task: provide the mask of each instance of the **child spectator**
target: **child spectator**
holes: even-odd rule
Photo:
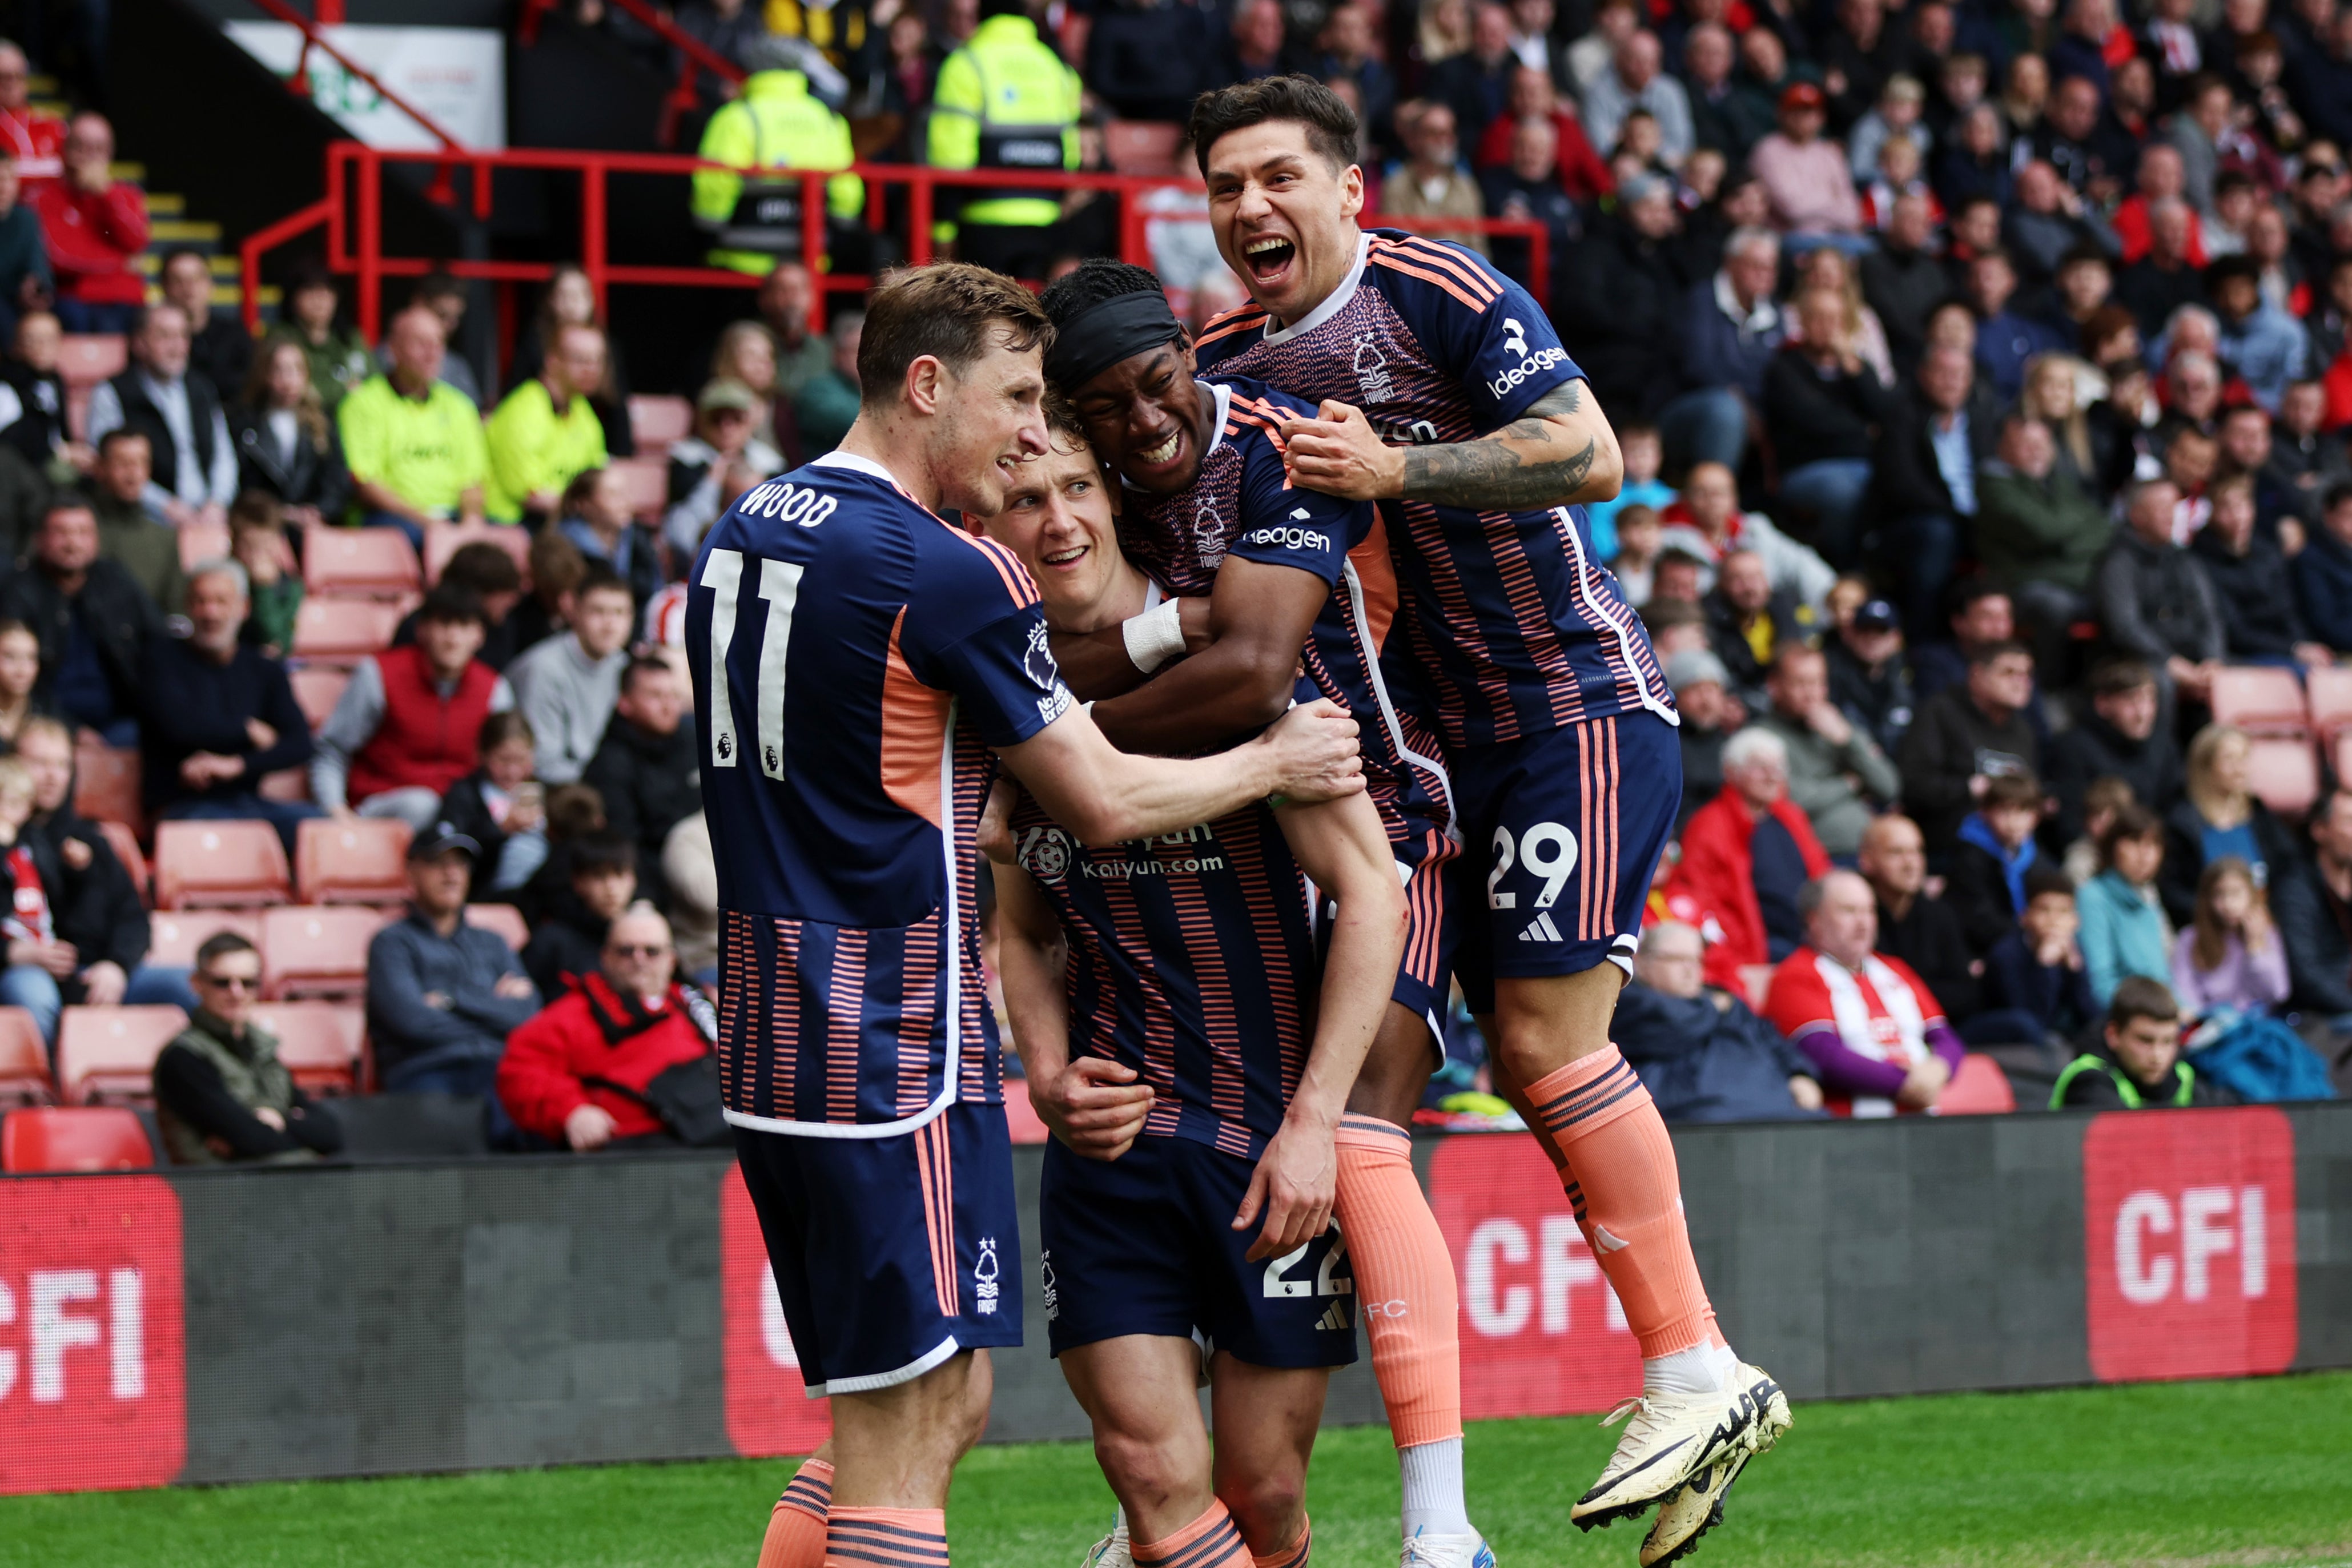
[[[36,696],[40,673],[39,643],[36,634],[21,620],[0,619],[0,752],[13,751],[28,720],[49,710]]]
[[[635,900],[638,885],[635,845],[620,835],[603,830],[584,836],[568,847],[568,891],[535,926],[522,954],[523,965],[544,998],[551,1003],[596,970],[600,953],[613,921]]]
[[[1621,509],[1614,516],[1616,555],[1612,565],[1627,603],[1638,609],[1647,603],[1653,591],[1654,567],[1659,557],[1662,528],[1658,513],[1649,505],[1636,504]]]
[[[2099,872],[2078,889],[2077,904],[2082,924],[2079,940],[2093,995],[2103,1007],[2111,1001],[2123,980],[2134,975],[2168,982],[2173,933],[2156,887],[2163,858],[2165,833],[2154,813],[2133,802],[2117,807],[2098,839]]]
[[[66,425],[67,394],[58,366],[63,330],[55,315],[44,310],[27,312],[17,320],[8,357],[0,365],[0,381],[7,390],[0,395],[0,414],[6,413],[8,395],[15,397],[16,416],[0,422],[0,441],[13,447],[36,468],[56,479],[88,469],[95,457],[88,447],[71,439]],[[26,542],[21,537],[6,542],[20,550]]]
[[[2061,864],[2078,888],[2096,876],[2101,868],[2099,844],[2120,808],[2138,803],[2131,784],[2119,777],[2105,775],[2094,779],[2083,797],[2082,835],[2067,845]]]
[[[2173,986],[2179,1000],[2195,1017],[2220,1008],[2263,1016],[2287,998],[2290,987],[2284,950],[2264,897],[2246,862],[2234,857],[2224,857],[2208,864],[2199,879],[2193,922],[2175,939],[2172,954]]]
[[[284,296],[287,308],[286,321],[272,335],[272,341],[294,343],[304,354],[310,387],[321,407],[331,414],[345,395],[370,378],[376,367],[363,339],[354,327],[338,322],[341,300],[331,274],[314,261],[303,267],[289,283]]]
[[[2042,1071],[2046,1077],[2072,1054],[2063,1044],[2092,1025],[2099,1012],[2077,940],[2080,923],[2074,882],[2062,869],[2046,864],[2034,867],[2026,876],[2026,903],[2016,929],[1993,946],[1985,960],[1984,996],[1992,1009],[2006,1011],[2018,1023],[2031,1027],[2003,1032],[2039,1046],[2055,1042],[2056,1058]],[[1971,1041],[1979,1037],[1979,1026],[1965,1031]]]
[[[1983,955],[2012,931],[2026,904],[2025,877],[2038,858],[2033,835],[2042,815],[2042,788],[2030,773],[1989,778],[1978,809],[1962,820],[1950,864],[1949,897],[1960,915],[1970,951]]]
[[[2249,866],[2257,886],[2263,887],[2294,869],[2300,860],[2289,831],[2250,789],[2250,742],[2242,731],[2214,723],[2199,731],[2188,748],[2183,797],[2166,813],[2167,847],[2159,884],[2168,913],[2178,925],[2192,921],[2203,868],[2213,861],[2232,855]]]
[[[597,750],[615,707],[636,609],[627,585],[602,563],[590,564],[572,597],[571,630],[547,639],[517,658],[508,670],[517,706],[529,717],[539,744],[539,776],[551,783],[574,783]]]
[[[637,524],[630,512],[625,481],[618,469],[599,466],[573,478],[563,492],[560,529],[587,560],[606,565],[627,584],[636,609],[640,611],[665,582],[660,542],[653,529]]]
[[[1616,498],[1587,506],[1591,527],[1593,551],[1603,563],[1615,563],[1622,550],[1616,519],[1622,510],[1635,505],[1655,510],[1673,505],[1678,493],[1658,478],[1664,456],[1661,439],[1655,426],[1645,423],[1629,423],[1619,432],[1625,475]]]
[[[292,567],[282,512],[278,500],[264,490],[251,489],[240,493],[229,510],[231,557],[246,569],[252,605],[243,634],[244,640],[257,644],[271,657],[282,657],[291,646],[297,616],[304,595],[304,584]]]
[[[441,816],[459,833],[481,844],[468,901],[502,901],[512,897],[543,864],[548,855],[544,788],[533,776],[535,742],[529,723],[519,712],[490,713],[483,721],[478,738],[479,766],[450,787],[441,805]]]
[[[2179,1060],[2180,1009],[2169,991],[2159,982],[2134,975],[2120,983],[2108,1007],[2102,1047],[2076,1058],[2061,1075],[2051,1095],[2050,1109],[2128,1110],[2235,1103],[2235,1096],[2219,1086],[2203,1081],[2188,1064]]]
[[[278,336],[262,344],[243,385],[238,404],[228,414],[230,435],[236,452],[240,487],[271,495],[284,505],[289,521],[302,524],[341,521],[352,500],[352,487],[338,435],[310,374],[310,359],[300,342]]]

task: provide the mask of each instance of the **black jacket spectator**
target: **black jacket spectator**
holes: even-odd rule
[[[1201,92],[1220,84],[1209,79],[1217,53],[1209,18],[1226,14],[1167,0],[1139,0],[1097,9],[1087,43],[1083,74],[1087,85],[1119,119],[1179,122],[1188,118],[1192,100]]]
[[[168,492],[178,493],[180,452],[167,420],[145,390],[145,374],[135,365],[107,383],[120,400],[123,426],[149,437],[153,482]],[[209,475],[216,459],[215,446],[225,420],[225,406],[213,384],[193,367],[183,379],[189,408],[194,460]]]
[[[535,926],[520,957],[525,970],[541,994],[551,1004],[567,993],[576,980],[598,973],[604,941],[611,923],[574,900]]]
[[[282,448],[265,411],[240,405],[227,414],[230,434],[237,453],[240,489],[263,490],[288,506],[312,506],[328,521],[339,521],[351,503],[352,480],[341,451],[340,438],[332,421],[328,422],[323,448],[298,430],[290,450]]]
[[[1953,845],[1959,824],[1975,806],[1968,785],[1971,775],[2027,770],[2039,773],[2040,752],[2034,731],[2021,710],[1996,723],[1970,699],[1966,683],[1941,690],[1922,705],[1906,736],[1897,763],[1904,784],[1904,799],[1907,812],[1918,821],[1932,857]]]
[[[1935,310],[1951,294],[1942,261],[1925,249],[1901,249],[1883,240],[1881,247],[1861,258],[1859,275],[1865,302],[1878,316],[1898,374],[1906,375],[1924,352],[1928,323]]]
[[[1946,902],[1958,917],[1969,952],[1981,958],[2003,939],[2017,931],[2017,913],[2001,865],[1991,853],[1978,844],[1963,841],[1950,850]],[[2001,1005],[1990,993],[1990,973],[1983,999],[1987,1006]]]
[[[1870,453],[1873,465],[1871,503],[1881,517],[1958,516],[1949,487],[1937,462],[1931,437],[1931,421],[1941,414],[1915,384],[1888,398],[1877,438]],[[1990,457],[2000,430],[1999,400],[1981,381],[1974,381],[1965,408],[1970,453],[1979,466]]]
[[[1675,996],[1635,981],[1622,991],[1609,1033],[1670,1122],[1722,1122],[1817,1119],[1825,1112],[1801,1110],[1790,1095],[1789,1079],[1815,1076],[1813,1065],[1742,1001],[1711,986],[1694,997]]]
[[[229,396],[245,384],[255,350],[255,342],[237,315],[211,315],[192,336],[189,361],[190,370],[204,376],[213,388]]]
[[[1825,642],[1831,699],[1853,723],[1864,729],[1891,758],[1896,752],[1916,713],[1916,702],[1907,654],[1898,651],[1874,673],[1839,638],[1832,637]]]
[[[1768,704],[1762,694],[1767,669],[1741,626],[1739,613],[1717,586],[1702,598],[1709,647],[1722,660],[1730,679],[1730,689],[1752,711],[1761,712]],[[1774,626],[1773,647],[1778,648],[1811,643],[1813,631],[1800,616],[1801,604],[1792,590],[1775,591],[1762,613],[1771,618]]]
[[[635,844],[640,878],[650,895],[662,901],[657,868],[667,836],[677,822],[701,809],[698,750],[691,717],[683,715],[676,679],[666,664],[645,659],[625,675],[623,693],[601,742],[580,780],[601,794],[610,831]]]
[[[2093,574],[2092,593],[2095,609],[2111,644],[2160,668],[2175,656],[2195,662],[2222,658],[2225,651],[2224,626],[2219,599],[2201,563],[2182,547],[2153,545],[2130,530],[2119,530]]]
[[[1877,428],[1886,421],[1894,401],[1887,388],[1866,364],[1851,374],[1839,367],[1824,374],[1794,344],[1783,348],[1766,368],[1763,385],[1764,414],[1778,464],[1783,473],[1815,461],[1838,458],[1864,459],[1870,458]]]
[[[217,663],[185,639],[156,638],[148,648],[139,681],[143,798],[152,814],[186,801],[233,798],[254,795],[267,773],[306,764],[314,747],[308,723],[293,695],[284,665],[249,645],[238,644],[226,664]],[[192,787],[182,776],[182,763],[199,751],[239,758],[246,763],[243,775]],[[247,726],[256,719],[276,732],[271,745],[257,748]]]
[[[208,1012],[200,1011],[155,1060],[152,1081],[159,1119],[172,1159],[183,1164],[221,1162],[303,1163],[343,1150],[343,1132],[332,1111],[309,1098],[277,1057],[275,1037],[252,1025],[238,1035]],[[274,1110],[285,1123],[282,1131],[259,1119],[257,1110]]]
[[[90,563],[80,586],[70,595],[37,560],[26,562],[0,585],[0,616],[21,620],[33,629],[41,643],[41,700],[57,707],[58,676],[68,658],[77,623],[113,693],[117,712],[132,710],[147,646],[165,634],[162,613],[121,563],[102,558]]]
[[[2352,904],[2336,897],[2317,868],[2306,864],[2272,879],[2268,890],[2275,921],[2286,946],[2293,1007],[2333,1018],[2352,1013]]]
[[[2352,652],[2352,544],[2340,541],[2325,526],[2310,531],[2305,550],[2295,558],[2291,569],[2295,602],[2312,637],[2338,652]]]
[[[2103,1013],[2092,991],[2086,967],[2039,964],[2024,933],[2021,930],[2000,941],[1985,957],[1985,993],[1989,1006],[2026,1013],[2039,1021],[2046,1031],[2070,1040],[2097,1021]]]
[[[2168,268],[2158,264],[2153,257],[2146,257],[2122,268],[2115,279],[2114,300],[2131,310],[2144,338],[2152,338],[2161,331],[2174,310],[2183,304],[2207,304],[2200,270],[2185,264]]]
[[[439,819],[456,833],[474,839],[482,849],[474,861],[470,900],[478,902],[499,898],[489,890],[508,835],[492,814],[481,791],[488,774],[478,767],[451,786],[442,800]]]
[[[2232,554],[2216,530],[2209,527],[2194,537],[2189,548],[2201,564],[2214,593],[2221,620],[2227,655],[2238,659],[2292,658],[2295,645],[2311,640],[2293,594],[2288,563],[2277,546],[2257,531],[2249,541],[2245,555]]]
[[[1653,417],[1673,391],[1675,331],[1688,284],[1671,239],[1645,237],[1622,216],[1601,220],[1568,262],[1568,288],[1554,296],[1553,314],[1603,406],[1625,411],[1623,417]]]
[[[12,357],[0,363],[0,381],[16,395],[20,412],[0,433],[0,443],[12,447],[37,468],[47,464],[67,435],[67,393],[61,374],[54,369],[43,373]]]
[[[1918,974],[1944,1008],[1948,1019],[1957,1025],[1980,1011],[1980,982],[1963,931],[1961,917],[1947,900],[1923,893],[1914,896],[1908,909],[1898,920],[1882,900],[1878,906],[1878,952],[1900,960]]]
[[[2056,840],[2070,844],[2085,833],[2085,797],[2093,781],[2111,775],[2131,785],[2137,802],[2159,815],[2169,807],[2182,788],[2182,767],[2179,749],[2160,729],[2143,741],[2132,741],[2095,711],[2085,711],[2075,724],[2051,741],[2046,781],[2059,804],[2054,824]]]
[[[74,946],[82,969],[102,962],[113,962],[127,976],[135,973],[145,961],[152,939],[151,922],[136,884],[98,825],[78,816],[69,801],[44,819],[37,818],[22,840],[31,854],[50,904],[57,938]],[[68,1004],[79,1000],[81,982],[78,978],[59,983]],[[67,855],[84,863],[77,868]]]

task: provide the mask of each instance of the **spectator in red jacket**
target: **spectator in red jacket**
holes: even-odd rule
[[[1530,116],[1550,121],[1557,133],[1556,163],[1561,188],[1579,202],[1593,202],[1614,192],[1615,181],[1605,161],[1597,153],[1576,116],[1561,108],[1551,79],[1541,69],[1522,66],[1511,73],[1507,112],[1487,126],[1474,153],[1473,164],[1480,170],[1506,166],[1512,161],[1512,136],[1518,121]]]
[[[115,143],[110,122],[95,112],[84,112],[74,117],[62,146],[63,177],[32,185],[27,196],[44,229],[56,281],[56,312],[67,331],[76,333],[128,333],[136,324],[145,295],[145,281],[133,264],[148,245],[149,226],[142,191],[132,184],[114,181],[110,172]]]
[[[705,998],[675,980],[675,955],[668,923],[648,904],[638,904],[613,921],[604,947],[601,970],[512,1033],[497,1072],[498,1095],[518,1127],[577,1152],[677,1142],[640,1096],[662,1072],[708,1055],[715,1036],[715,1018]]]
[[[42,184],[57,181],[64,173],[63,153],[68,130],[62,118],[35,110],[29,104],[30,63],[22,48],[13,42],[0,39],[0,146],[13,154],[27,198]]]
[[[332,816],[399,818],[421,834],[439,816],[441,798],[476,766],[478,733],[489,714],[511,710],[515,700],[505,679],[477,658],[485,639],[488,620],[480,598],[472,590],[445,583],[428,595],[417,614],[415,642],[374,654],[360,664],[322,730],[311,765],[312,797]]]
[[[1748,994],[1739,972],[1751,966],[1779,963],[1806,940],[1798,904],[1798,889],[1832,867],[1802,811],[1787,797],[1788,753],[1780,737],[1752,725],[1737,732],[1723,748],[1725,787],[1716,799],[1694,813],[1681,834],[1682,857],[1671,890],[1688,892],[1699,906],[1715,912],[1724,933],[1706,952],[1706,980],[1738,994]]]

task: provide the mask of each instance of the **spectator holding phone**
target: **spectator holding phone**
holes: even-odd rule
[[[534,777],[535,742],[528,721],[518,712],[508,710],[490,713],[481,723],[477,741],[479,766],[452,785],[442,800],[440,817],[483,847],[475,867],[470,898],[474,901],[507,901],[530,879],[548,856],[544,788]]]

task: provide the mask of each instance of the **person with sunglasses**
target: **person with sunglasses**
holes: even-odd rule
[[[247,937],[222,931],[199,946],[192,979],[200,1005],[186,1028],[160,1054],[153,1069],[153,1091],[165,1147],[175,1164],[230,1163],[303,1163],[341,1153],[344,1134],[332,1110],[307,1096],[278,1057],[276,1037],[251,1021],[260,989],[261,955]]]

